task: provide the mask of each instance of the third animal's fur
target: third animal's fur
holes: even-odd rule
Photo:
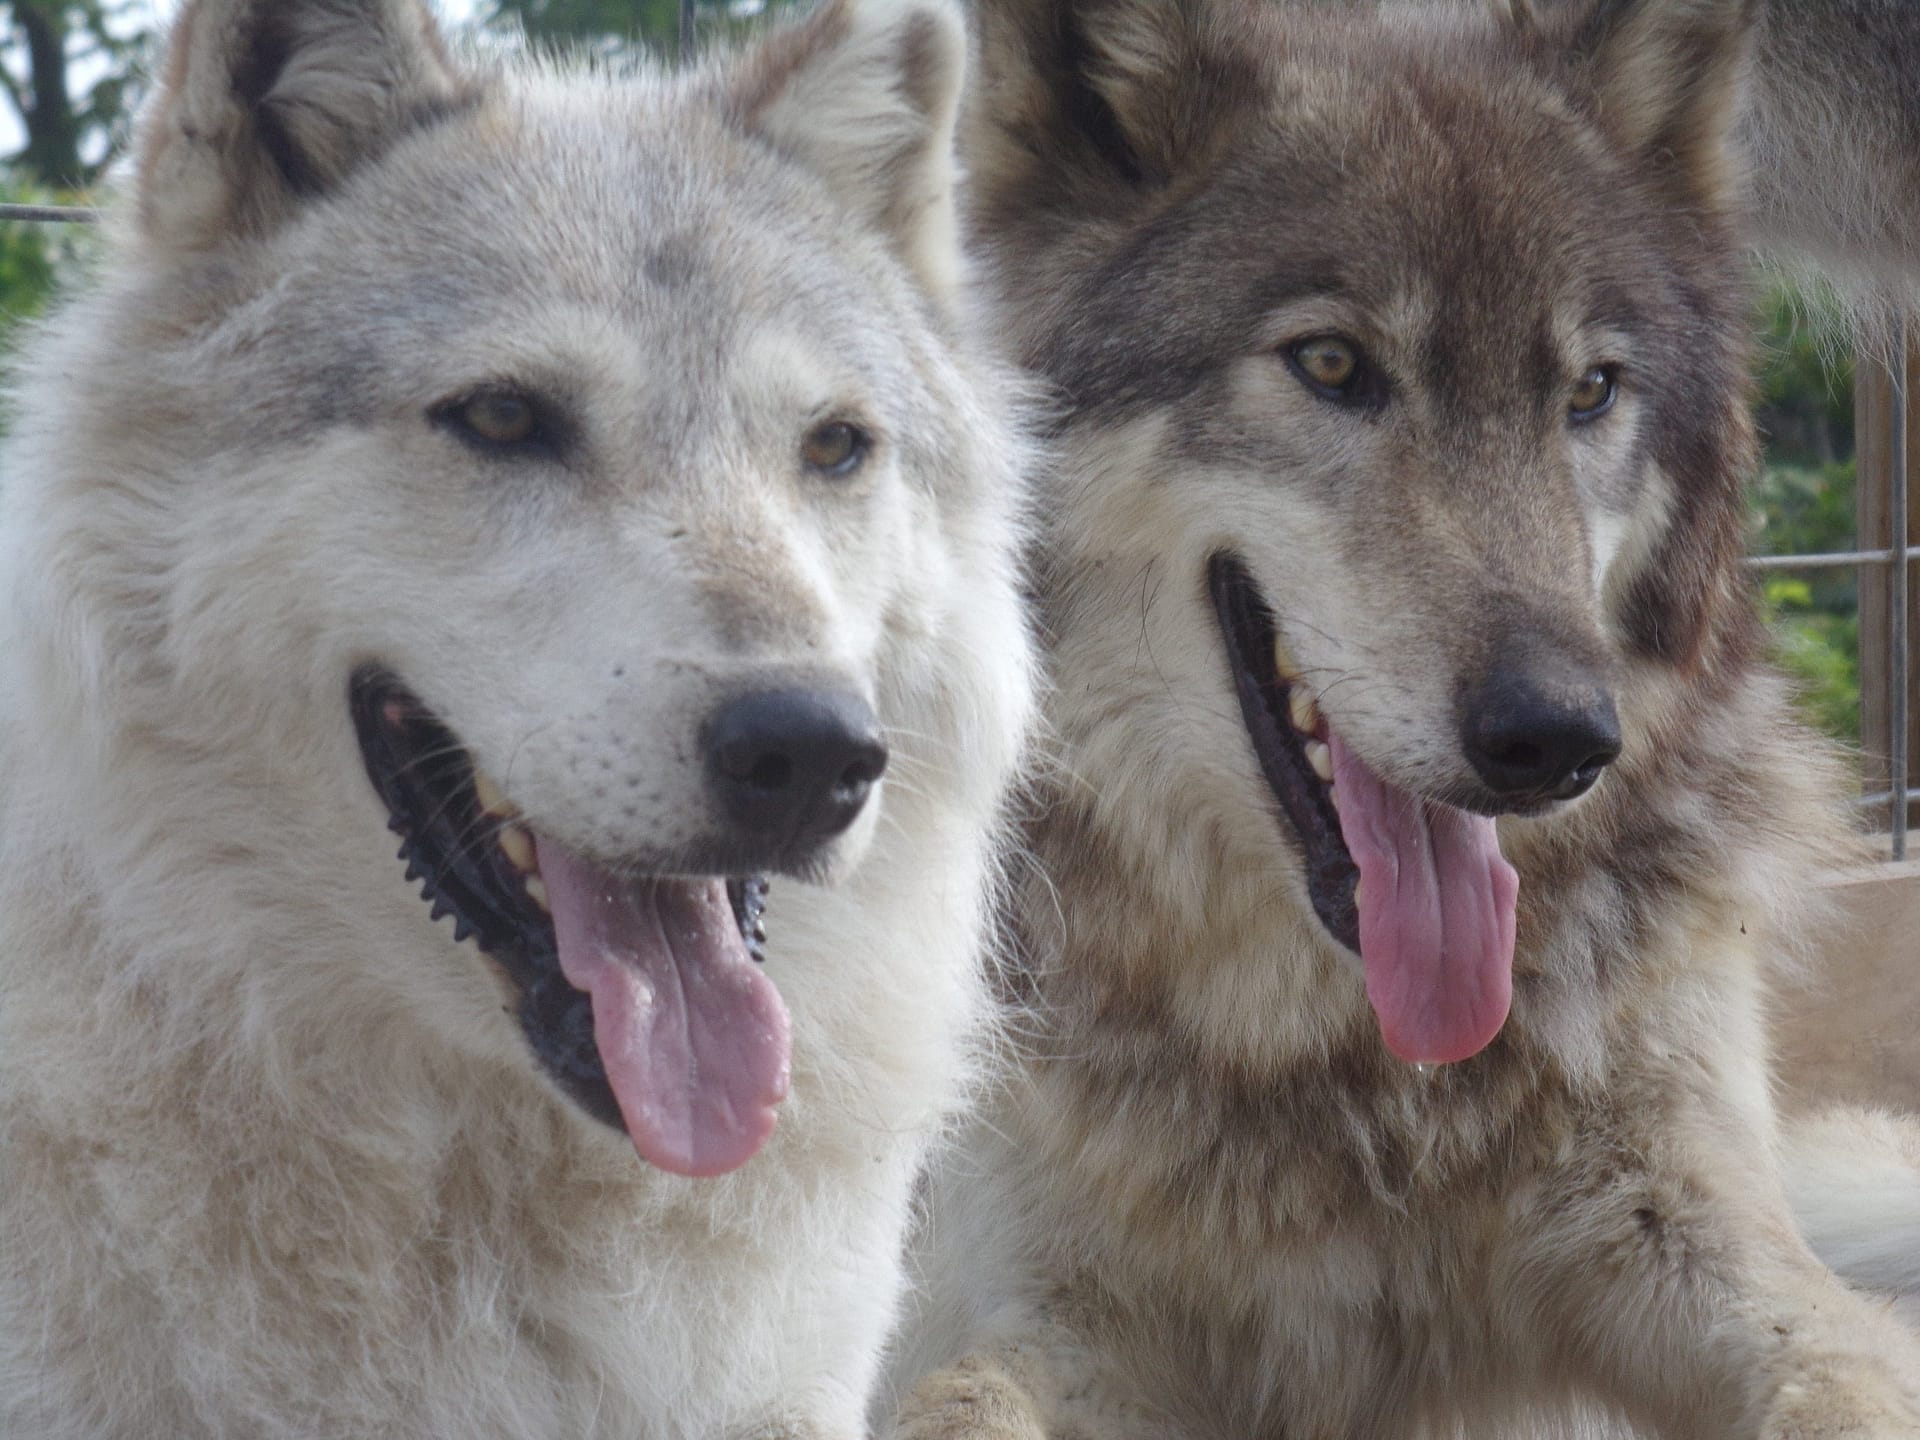
[[[1920,1436],[1920,1349],[1884,1312],[1840,1287],[1797,1237],[1776,1170],[1763,1015],[1766,968],[1805,931],[1807,878],[1846,846],[1832,767],[1790,719],[1741,570],[1742,486],[1756,455],[1746,398],[1745,160],[1793,135],[1765,84],[1743,112],[1754,8],[1737,0],[1593,0],[1489,18],[1482,7],[1317,10],[1233,0],[985,0],[977,12],[985,71],[968,133],[978,212],[1020,351],[1062,398],[1043,587],[1061,762],[1032,839],[1045,872],[1022,908],[1032,1057],[934,1190],[930,1294],[899,1367],[911,1436],[1389,1436],[1597,1399],[1672,1437]],[[1766,226],[1787,235],[1819,207],[1813,179],[1765,201]],[[1861,208],[1846,244],[1902,258],[1875,210]],[[1763,40],[1776,59],[1798,12],[1780,5]]]

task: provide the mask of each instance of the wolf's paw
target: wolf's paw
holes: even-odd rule
[[[994,1359],[976,1356],[925,1378],[911,1391],[901,1409],[895,1431],[895,1440],[1047,1440],[1045,1431],[1028,1396]]]
[[[1781,1385],[1760,1432],[1762,1440],[1920,1440],[1920,1409],[1907,1391],[1882,1374],[1856,1374],[1824,1383],[1788,1383]]]

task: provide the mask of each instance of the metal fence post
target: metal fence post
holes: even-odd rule
[[[1889,449],[1890,532],[1889,547],[1892,553],[1889,579],[1888,666],[1889,737],[1888,754],[1892,859],[1898,861],[1906,858],[1908,823],[1909,694],[1911,666],[1908,626],[1909,615],[1908,434],[1908,353],[1905,326],[1897,327],[1890,367],[1892,374]]]

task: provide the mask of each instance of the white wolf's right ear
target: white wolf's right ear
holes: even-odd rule
[[[263,233],[284,218],[302,198],[323,192],[405,134],[449,112],[471,89],[457,74],[431,16],[417,0],[191,0],[173,28],[157,92],[142,114],[136,172],[140,223],[149,240],[186,249],[210,245],[232,235]]]
[[[955,130],[965,71],[967,35],[953,0],[830,0],[803,24],[762,44],[730,86],[730,97],[747,128],[824,177],[855,216],[890,237],[898,253],[936,301],[950,303],[960,275],[960,241],[954,194],[956,181]]]

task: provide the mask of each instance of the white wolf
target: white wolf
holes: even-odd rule
[[[0,1432],[10,1436],[854,1436],[901,1281],[898,1242],[921,1155],[968,1082],[997,818],[1029,714],[1030,668],[1016,573],[1024,442],[1015,380],[976,345],[958,261],[951,146],[966,40],[947,3],[837,3],[738,56],[631,83],[533,69],[479,74],[450,56],[414,0],[199,0],[178,21],[99,282],[23,355],[0,545]]]

